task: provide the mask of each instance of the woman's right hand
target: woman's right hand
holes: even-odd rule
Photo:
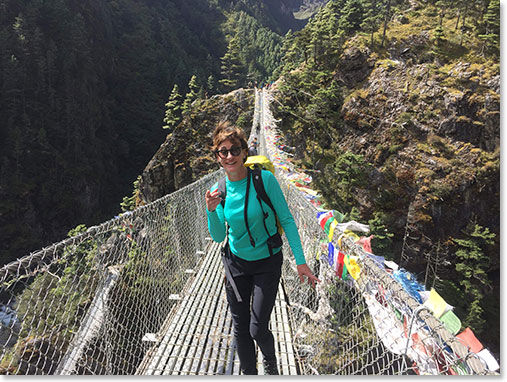
[[[206,204],[208,211],[213,212],[221,201],[220,193],[217,189],[212,192],[209,191],[211,190],[207,190],[205,196]]]
[[[306,276],[308,280],[308,284],[312,286],[314,288],[316,287],[316,283],[320,283],[321,281],[315,276],[313,274],[307,264],[299,264],[301,265],[297,265],[297,270],[300,280],[301,283],[305,282],[304,281],[304,276]]]

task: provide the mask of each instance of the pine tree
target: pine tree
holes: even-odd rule
[[[179,92],[179,88],[177,84],[175,84],[172,91],[170,95],[167,103],[165,104],[166,108],[164,121],[165,125],[164,124],[163,129],[174,129],[181,120],[181,96]]]
[[[470,326],[479,332],[484,327],[485,323],[483,316],[484,311],[481,305],[483,298],[483,288],[489,286],[490,282],[487,273],[490,264],[490,260],[486,254],[486,249],[494,243],[495,234],[490,232],[488,228],[484,228],[474,222],[470,222],[464,231],[465,238],[461,239],[452,239],[458,245],[455,253],[457,261],[455,266],[456,270],[462,277],[460,284],[462,286],[465,298],[468,302],[468,310],[467,315],[464,319],[464,325]]]
[[[334,161],[325,165],[323,172],[323,176],[317,179],[318,186],[321,190],[326,202],[333,208],[343,212],[350,211],[352,207],[356,204],[355,197],[359,189],[365,187],[368,181],[368,175],[371,170],[371,166],[362,156],[348,151],[339,154]]]
[[[385,4],[384,17],[384,21],[383,32],[382,36],[381,47],[384,47],[388,22],[390,18],[391,6],[391,4],[393,0],[387,0],[387,3]]]
[[[315,16],[315,19],[311,29],[311,37],[309,46],[315,67],[319,67],[319,59],[322,53],[323,49],[323,45],[327,37],[323,20],[327,15],[325,8]]]
[[[282,59],[281,64],[273,73],[273,77],[278,78],[282,73],[286,73],[296,68],[299,63],[299,58],[297,53],[296,44],[294,43],[295,39],[294,33],[290,29],[282,39],[281,54]]]
[[[199,90],[197,94],[197,98],[200,99],[204,99],[205,97],[205,91],[204,86],[201,85],[199,88]]]
[[[206,92],[208,95],[212,95],[215,94],[216,88],[216,81],[214,76],[213,75],[209,75],[207,79],[206,86]]]
[[[435,4],[439,11],[439,25],[442,26],[443,20],[449,8],[455,0],[438,0]]]
[[[142,178],[140,174],[133,183],[133,190],[131,196],[124,196],[122,202],[120,203],[120,207],[122,211],[122,212],[131,211],[132,211],[138,206],[139,196],[140,191],[139,190],[139,186],[141,182]]]
[[[311,33],[311,38],[309,48],[312,49],[312,54],[316,68],[331,61],[333,57],[337,56],[342,42],[343,33],[339,28],[339,16],[334,8],[330,6],[325,6],[317,15],[313,21],[310,29]]]
[[[438,0],[435,5],[438,9],[439,17],[439,21],[437,25],[434,30],[434,42],[436,46],[440,47],[445,40],[445,35],[443,25],[443,20],[446,14],[452,3],[451,0]]]
[[[198,97],[199,86],[196,75],[192,75],[188,85],[189,91],[186,93],[182,108],[182,114],[186,114],[190,111],[191,107],[191,105]]]
[[[330,8],[332,14],[335,14],[338,19],[341,17],[343,9],[345,8],[345,3],[346,5],[347,0],[330,0],[325,6]]]
[[[494,54],[499,53],[500,33],[500,0],[491,0],[488,6],[484,17],[486,30],[484,34],[478,35],[484,42],[483,49]]]
[[[460,47],[463,46],[464,36],[465,38],[466,25],[466,21],[469,10],[471,6],[470,1],[468,0],[458,0],[457,3],[457,7],[458,7],[455,27],[455,31],[457,31],[459,27],[460,29],[461,30],[460,37]],[[461,27],[458,26],[461,20]]]
[[[361,23],[361,27],[365,32],[369,32],[371,36],[371,40],[370,45],[373,50],[374,43],[374,34],[378,29],[381,22],[381,18],[382,16],[378,9],[380,0],[364,0],[363,5],[365,12],[363,22]]]
[[[375,236],[373,241],[372,239],[372,249],[374,254],[378,254],[393,259],[392,248],[392,239],[394,234],[389,232],[387,226],[385,225],[386,215],[382,212],[377,211],[373,213],[373,218],[368,221],[370,228],[370,233]]]
[[[311,33],[309,28],[305,28],[301,31],[300,31],[298,36],[295,42],[296,49],[302,54],[304,61],[305,64],[308,64],[309,59],[311,56]]]
[[[363,8],[360,0],[348,0],[343,8],[341,17],[339,23],[340,28],[344,30],[348,35],[360,29],[360,26],[363,21]]]
[[[221,66],[221,73],[223,78],[218,82],[222,84],[226,91],[232,90],[242,85],[242,81],[244,80],[245,72],[245,68],[240,56],[240,48],[239,43],[237,38],[232,38],[229,42],[227,51],[225,55],[221,58],[222,65]]]
[[[314,95],[306,108],[313,111],[309,115],[310,119],[318,126],[323,129],[328,129],[329,126],[337,126],[340,120],[340,113],[343,103],[343,95],[337,80],[331,80],[327,86],[319,88],[315,91]],[[330,131],[331,134],[334,131]],[[330,137],[326,137],[327,140]]]
[[[443,28],[441,25],[437,25],[434,30],[434,35],[433,40],[436,46],[441,46],[445,39],[445,36]]]

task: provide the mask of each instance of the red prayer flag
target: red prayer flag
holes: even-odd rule
[[[368,237],[362,237],[355,243],[361,244],[366,252],[371,253],[373,253],[371,247],[371,240],[374,236],[372,235]]]
[[[342,277],[343,272],[344,260],[344,253],[343,253],[340,251],[339,250],[338,256],[338,260],[336,263],[336,268],[335,275],[341,277]]]
[[[483,348],[483,346],[479,340],[476,337],[472,331],[468,326],[466,329],[457,335],[455,336],[460,339],[463,344],[468,347],[469,347],[472,352],[476,353],[480,352]]]

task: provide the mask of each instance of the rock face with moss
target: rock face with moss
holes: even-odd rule
[[[241,127],[248,133],[251,128],[254,104],[254,94],[253,90],[240,89],[225,95],[217,95],[205,100],[200,99],[196,100],[182,122],[167,135],[166,139],[144,170],[138,187],[140,199],[144,202],[151,202],[186,185],[219,168],[217,163],[210,150],[212,132],[219,120],[229,120]]]
[[[345,133],[341,147],[363,155],[366,161],[374,165],[377,179],[376,185],[385,192],[370,189],[369,199],[378,203],[359,203],[360,209],[369,208],[398,210],[397,218],[389,222],[392,229],[402,235],[410,227],[410,247],[405,240],[407,254],[412,253],[412,261],[424,267],[427,260],[415,254],[430,251],[436,241],[447,241],[449,237],[456,237],[471,219],[476,219],[480,225],[499,230],[499,158],[500,128],[499,65],[474,64],[458,60],[445,63],[427,62],[428,57],[425,53],[411,48],[411,43],[397,41],[391,44],[408,47],[404,49],[388,46],[390,57],[380,59],[366,47],[360,49],[356,47],[345,50],[342,58],[344,62],[354,62],[355,77],[341,70],[337,74],[351,90],[342,107]],[[421,44],[424,40],[424,34],[409,38]],[[372,211],[362,211],[366,217]],[[390,194],[387,201],[385,191]],[[354,86],[362,81],[361,86]]]

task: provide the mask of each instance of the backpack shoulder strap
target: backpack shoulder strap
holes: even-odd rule
[[[220,202],[223,208],[225,208],[225,202],[227,190],[226,189],[226,178],[224,177],[218,181],[218,191],[220,192],[222,200]]]
[[[275,209],[269,197],[266,192],[262,178],[261,168],[256,165],[252,171],[253,184],[258,196],[259,202],[262,200],[268,205],[274,213],[277,225],[278,232],[281,234],[284,232]],[[262,209],[262,203],[261,206]]]
[[[256,165],[252,171],[252,174],[254,187],[258,195],[261,199],[263,201],[269,206],[276,216],[276,212],[270,199],[265,190],[262,178],[261,169],[257,166]]]

